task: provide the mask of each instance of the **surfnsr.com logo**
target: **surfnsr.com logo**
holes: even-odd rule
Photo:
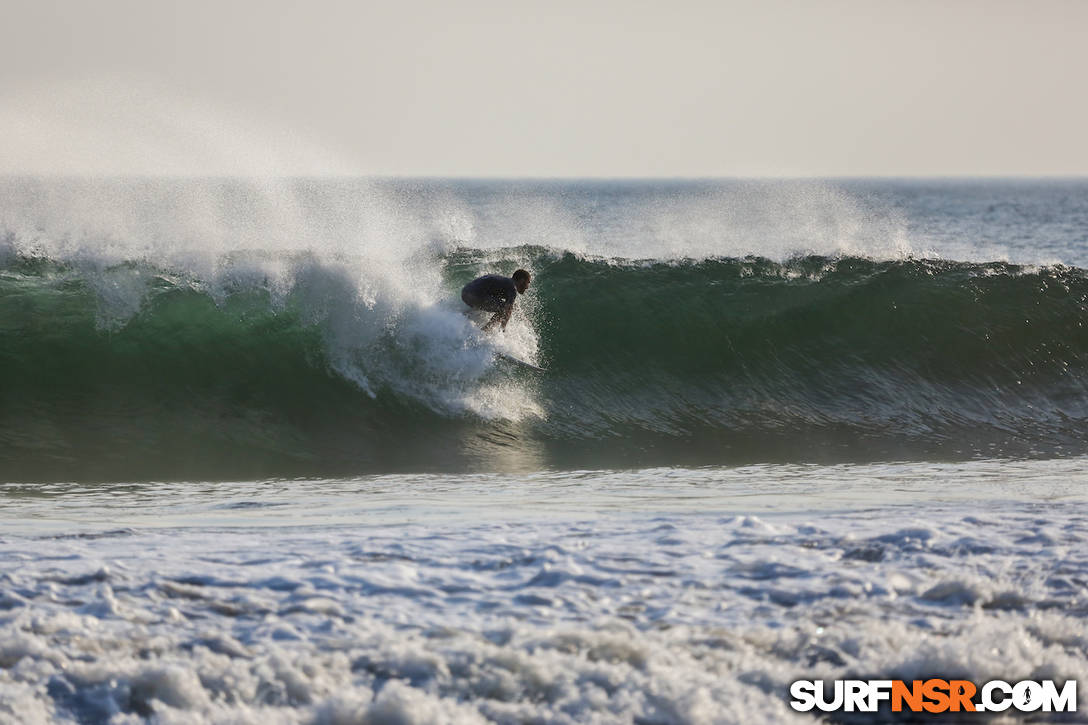
[[[1076,712],[1077,682],[1069,679],[1060,689],[1053,680],[1009,682],[994,679],[979,687],[967,680],[928,679],[911,681],[895,680],[801,680],[793,682],[790,688],[791,706],[794,710],[806,712],[816,708],[822,711],[876,712],[887,703],[892,712],[1000,712],[1012,709],[1022,712]]]

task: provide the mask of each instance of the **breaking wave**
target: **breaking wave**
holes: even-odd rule
[[[693,465],[763,461],[839,461],[1088,454],[1085,435],[1088,277],[1077,267],[806,255],[778,261],[760,257],[644,260],[599,257],[536,246],[497,249],[427,247],[394,270],[368,259],[300,252],[250,251],[220,255],[203,276],[142,260],[89,264],[26,254],[11,237],[0,273],[0,466],[6,479],[97,479],[343,475],[393,471],[507,470],[639,465]],[[505,335],[485,336],[462,308],[456,291],[475,274],[518,266],[533,268],[537,278]],[[545,365],[542,375],[507,364],[496,351]]]

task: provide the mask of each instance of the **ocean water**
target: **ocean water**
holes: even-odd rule
[[[1075,679],[1088,684],[1088,310],[1088,182],[1082,180],[550,181],[122,179],[4,178],[0,190],[0,722],[612,723],[814,722],[787,706],[794,679]],[[505,334],[485,335],[459,302],[459,287],[476,275],[523,267],[536,275]],[[508,364],[496,352],[544,365],[544,375]],[[1084,703],[1066,721],[1088,721]]]

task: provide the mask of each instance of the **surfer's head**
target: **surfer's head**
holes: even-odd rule
[[[523,269],[518,269],[513,273],[512,278],[519,294],[524,293],[529,286],[531,281],[531,276],[529,272]]]

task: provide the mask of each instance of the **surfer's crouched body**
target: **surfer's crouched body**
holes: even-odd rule
[[[465,304],[471,308],[496,313],[482,329],[486,331],[498,323],[504,331],[510,318],[517,295],[522,294],[528,289],[531,279],[530,273],[523,269],[518,269],[510,278],[492,274],[482,276],[465,285],[460,296]]]

